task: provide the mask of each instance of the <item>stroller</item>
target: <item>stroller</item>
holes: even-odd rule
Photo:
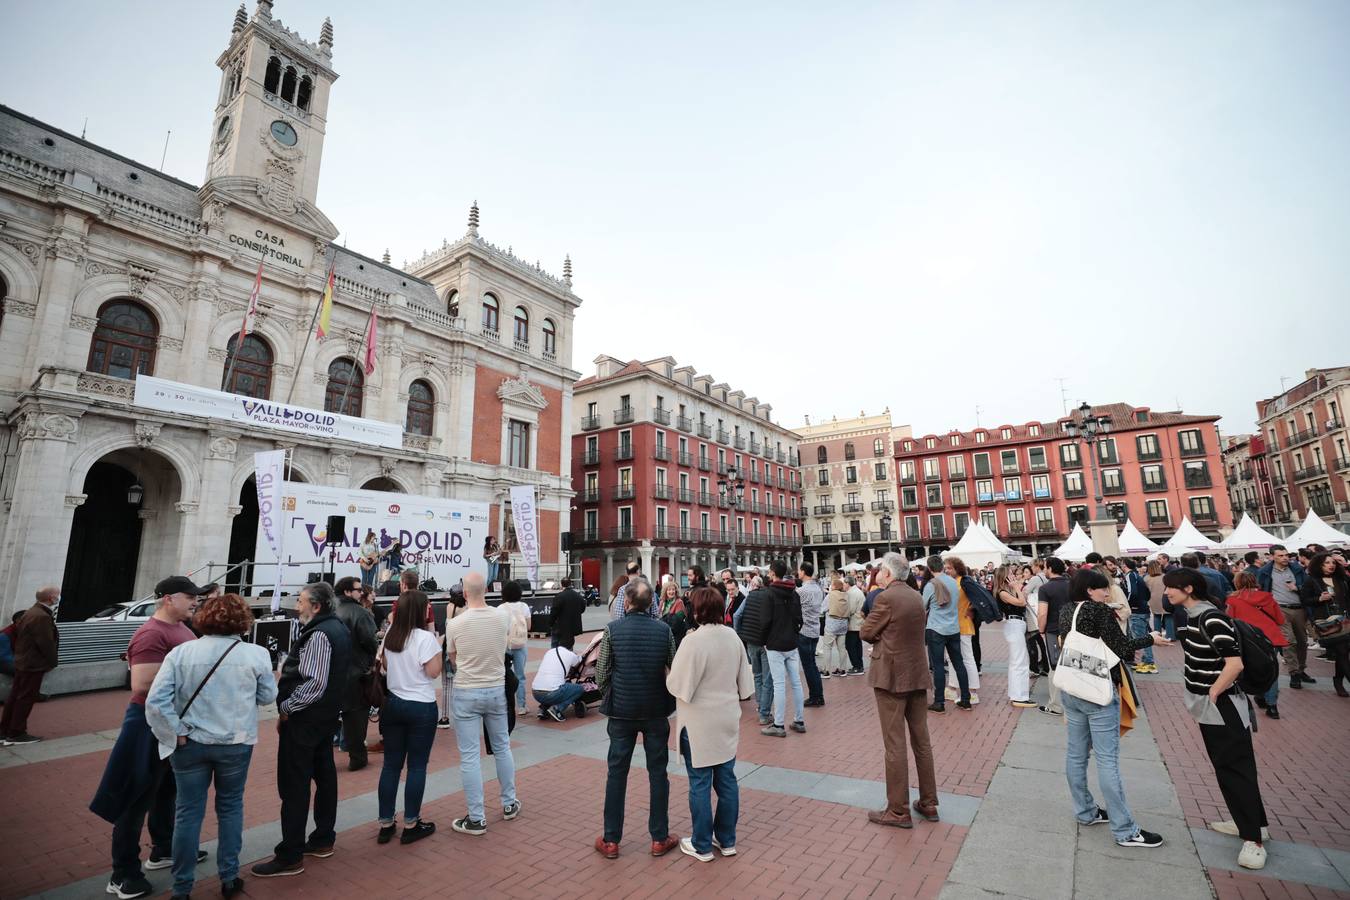
[[[601,632],[596,634],[580,657],[580,661],[569,669],[567,682],[583,685],[584,691],[580,701],[588,707],[598,704],[602,698],[602,692],[597,686],[595,673],[601,642],[605,633]]]

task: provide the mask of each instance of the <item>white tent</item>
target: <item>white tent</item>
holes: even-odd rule
[[[857,562],[853,562],[842,566],[841,571],[848,572],[858,572],[863,571],[867,568],[865,564]]]
[[[1122,554],[1133,556],[1142,555],[1146,556],[1159,550],[1159,545],[1145,536],[1133,525],[1132,521],[1128,519],[1119,537],[1119,544]]]
[[[1310,510],[1306,518],[1296,531],[1287,538],[1278,542],[1293,550],[1315,543],[1326,546],[1350,544],[1350,536],[1329,525],[1314,512]]]
[[[1059,547],[1051,555],[1070,562],[1081,562],[1085,559],[1087,554],[1093,551],[1093,545],[1091,539],[1082,529],[1080,524],[1076,522],[1067,540]]]
[[[1221,550],[1230,551],[1264,550],[1275,544],[1279,544],[1283,542],[1262,528],[1245,512],[1240,522],[1228,538],[1221,543]]]
[[[991,562],[998,565],[1011,560],[1021,560],[1021,556],[1003,543],[989,528],[981,523],[971,523],[956,545],[949,550],[942,553],[942,557],[955,556],[961,559],[969,569],[981,568]]]
[[[1219,544],[1200,533],[1190,521],[1188,517],[1184,517],[1182,522],[1176,533],[1165,543],[1160,547],[1158,552],[1166,553],[1171,557],[1175,557],[1187,552],[1198,550],[1209,552],[1220,549]]]

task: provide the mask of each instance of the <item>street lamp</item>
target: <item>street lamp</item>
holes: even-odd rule
[[[139,505],[144,497],[144,488],[138,479],[128,488],[127,497],[127,501],[129,505]]]
[[[886,542],[886,551],[888,554],[891,550],[891,530],[892,520],[890,515],[883,515],[880,521],[883,536]]]
[[[730,522],[730,566],[734,577],[737,573],[736,548],[736,511],[743,505],[744,483],[739,471],[734,465],[727,468],[724,474],[720,475],[717,482],[719,493],[722,503],[731,509]]]
[[[1066,432],[1071,439],[1080,439],[1087,448],[1090,458],[1095,504],[1095,516],[1098,521],[1103,521],[1108,517],[1104,506],[1098,461],[1098,445],[1111,430],[1111,419],[1106,416],[1093,416],[1091,404],[1084,401],[1077,411],[1079,419],[1075,422],[1072,418],[1065,424]]]

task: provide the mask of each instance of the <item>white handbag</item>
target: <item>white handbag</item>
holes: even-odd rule
[[[1114,686],[1111,676],[1111,669],[1121,661],[1100,638],[1088,637],[1076,629],[1077,616],[1082,606],[1081,602],[1074,610],[1070,632],[1064,639],[1052,680],[1054,685],[1063,692],[1100,706],[1106,706],[1113,700]]]

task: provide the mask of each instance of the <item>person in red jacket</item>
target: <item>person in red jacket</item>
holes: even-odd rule
[[[1271,592],[1260,589],[1256,575],[1249,570],[1236,575],[1235,584],[1236,591],[1227,598],[1227,612],[1232,617],[1246,622],[1259,630],[1268,637],[1278,652],[1288,646],[1289,642],[1282,632],[1281,626],[1285,624],[1285,615]],[[1278,677],[1265,696],[1254,698],[1257,705],[1266,709],[1266,714],[1271,718],[1280,719],[1277,704],[1279,685]]]

